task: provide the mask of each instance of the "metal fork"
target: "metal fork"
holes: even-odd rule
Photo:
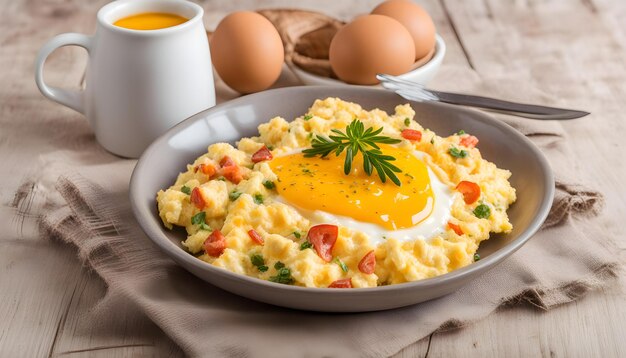
[[[565,120],[579,118],[591,114],[588,112],[535,105],[518,103],[495,99],[486,97],[429,90],[420,84],[399,78],[395,76],[384,74],[378,74],[377,77],[381,82],[384,88],[391,90],[406,99],[420,102],[427,101],[434,101],[452,104],[468,106],[511,115],[528,118],[544,120]]]

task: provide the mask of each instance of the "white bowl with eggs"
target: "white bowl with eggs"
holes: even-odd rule
[[[398,75],[399,78],[417,83],[426,86],[434,77],[440,68],[446,52],[446,46],[445,42],[441,36],[437,34],[434,54],[427,62],[403,74]],[[341,80],[321,76],[308,72],[294,64],[289,66],[290,69],[303,84],[308,85],[346,86],[351,85]],[[381,85],[367,85],[364,87],[378,87]]]

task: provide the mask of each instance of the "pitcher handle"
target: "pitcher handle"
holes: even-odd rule
[[[44,64],[48,56],[55,50],[60,47],[72,45],[81,47],[90,52],[92,41],[92,37],[83,34],[75,33],[66,33],[54,37],[43,46],[38,53],[35,66],[35,77],[36,83],[39,89],[44,96],[51,100],[73,109],[81,114],[85,114],[84,90],[72,90],[62,89],[57,87],[49,86],[44,82],[43,75],[43,70]]]

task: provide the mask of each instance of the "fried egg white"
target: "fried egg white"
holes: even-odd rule
[[[346,176],[343,171],[345,154],[338,156],[332,154],[324,158],[316,157],[307,158],[299,151],[288,153],[274,159],[269,165],[277,176],[276,187],[279,195],[277,199],[298,209],[300,213],[314,224],[329,223],[352,228],[367,234],[372,244],[377,245],[389,238],[405,241],[431,238],[444,232],[451,217],[451,208],[454,201],[454,194],[434,173],[422,160],[426,153],[387,146],[383,146],[383,153],[397,158],[392,163],[403,170],[398,175],[402,185],[398,186],[388,179],[383,184],[376,173],[368,175],[362,170],[362,158],[359,154],[353,161],[351,172]]]

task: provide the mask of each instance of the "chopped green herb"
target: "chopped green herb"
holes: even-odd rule
[[[435,136],[433,136],[430,141],[430,142],[433,146],[435,142],[434,137]]]
[[[301,251],[312,247],[312,243],[308,241],[303,242],[300,246],[300,249]]]
[[[271,276],[269,280],[273,282],[284,284],[290,284],[294,282],[294,280],[291,275],[291,272],[289,268],[283,267],[278,271],[277,275],[273,276]]]
[[[301,233],[298,231],[294,231],[293,234],[297,239],[301,238]]]
[[[310,140],[313,138],[313,133],[311,132],[307,135],[307,139]]]
[[[192,190],[188,187],[184,185],[183,187],[182,185],[181,191],[186,194],[189,195],[190,195]]]
[[[409,118],[407,116],[404,120],[405,127],[406,126],[408,127],[409,126],[411,122]]]
[[[263,204],[264,200],[262,195],[258,193],[253,196],[253,198],[255,203],[259,205]]]
[[[251,262],[253,265],[258,267],[264,265],[265,263],[265,261],[262,255],[256,254],[250,256]]]
[[[232,202],[233,201],[237,200],[242,194],[243,193],[236,191],[234,191],[229,194],[229,197]]]
[[[475,253],[474,256],[474,260],[475,262],[480,260],[481,258],[479,254],[477,253]]]
[[[387,237],[384,235],[381,237],[385,240],[387,240]]]
[[[480,204],[473,210],[473,214],[477,217],[480,218],[485,219],[490,217],[491,211],[490,207],[485,204]]]
[[[211,227],[204,222],[201,223],[199,228],[202,230],[211,231]]]
[[[263,183],[263,186],[268,189],[270,190],[275,188],[275,184],[274,182],[269,180],[265,180]]]
[[[268,266],[265,265],[265,261],[262,255],[256,254],[252,255],[251,255],[250,259],[252,264],[257,267],[257,269],[261,272],[265,272],[268,270]]]
[[[280,262],[282,261],[278,261],[274,264],[274,268],[278,270],[279,270],[285,267],[284,263]]]
[[[455,147],[451,147],[449,150],[449,154],[454,157],[457,158],[464,158],[468,156],[468,152],[465,150],[461,150]]]
[[[455,134],[459,135],[462,135],[466,133],[465,131],[461,129],[462,130],[460,130]]]
[[[274,149],[274,146],[270,145],[266,145],[266,146],[270,151]]]
[[[202,211],[193,216],[191,219],[191,223],[194,225],[205,223],[206,212]]]
[[[313,116],[309,114],[306,115],[302,118],[306,121],[310,120]]]
[[[221,181],[225,181],[227,180],[223,177],[220,177],[216,180]]]
[[[414,176],[408,173],[405,173],[405,176],[410,177],[408,178],[414,179]]]
[[[348,272],[348,267],[337,257],[335,257],[334,262],[339,265],[341,269],[345,272]]]

